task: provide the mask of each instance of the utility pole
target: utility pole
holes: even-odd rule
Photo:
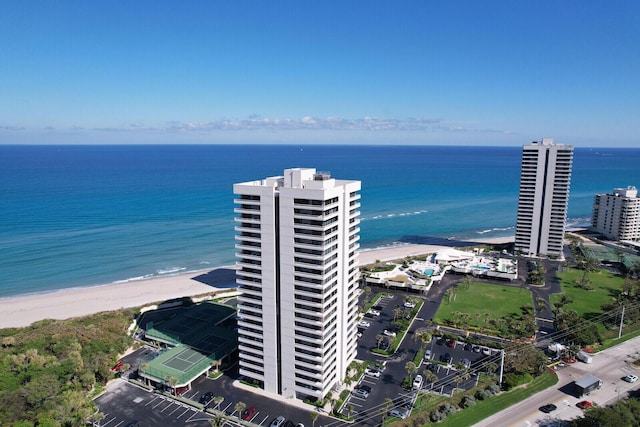
[[[622,330],[624,317],[624,313],[625,309],[624,304],[622,307],[620,324],[619,327],[618,339],[622,338],[621,337]]]
[[[498,384],[501,384],[502,382],[503,370],[505,353],[503,348],[501,351],[501,358],[500,371]]]

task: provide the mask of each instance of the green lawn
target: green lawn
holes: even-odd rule
[[[439,324],[445,324],[447,319],[454,319],[453,313],[470,313],[469,323],[478,327],[483,327],[484,314],[488,313],[489,318],[497,319],[514,315],[519,316],[521,312],[520,307],[527,304],[532,304],[532,293],[526,289],[483,283],[472,282],[468,289],[464,289],[464,285],[459,285],[457,291],[455,299],[450,301],[445,297],[436,314],[434,321]],[[476,318],[476,312],[481,316]]]
[[[554,385],[558,382],[558,376],[546,370],[544,374],[536,378],[530,383],[525,386],[516,388],[512,390],[482,401],[473,406],[460,411],[453,416],[447,418],[437,425],[444,427],[448,427],[471,426],[480,421],[518,402],[522,401],[535,394]]]
[[[582,277],[584,271],[570,268],[566,268],[563,272],[558,273],[563,293],[573,301],[564,307],[565,310],[575,310],[581,316],[587,314],[602,313],[602,304],[613,302],[615,296],[620,290],[624,281],[623,277],[615,275],[605,270],[599,270],[589,273],[588,277],[591,281],[591,286],[594,290],[587,290],[579,288],[575,283]],[[555,294],[550,297],[552,306],[559,300],[561,294]]]

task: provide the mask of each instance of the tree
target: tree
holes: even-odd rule
[[[353,413],[354,407],[351,403],[350,403],[346,405],[345,408],[347,412],[347,417],[350,418],[351,418],[351,414]]]
[[[211,366],[215,368],[216,374],[219,370],[219,368],[222,362],[218,359],[214,359],[216,360],[211,361]]]
[[[379,349],[382,342],[384,338],[385,337],[381,334],[377,334],[376,337],[377,348]]]
[[[427,369],[425,369],[423,373],[425,380],[426,381],[432,383],[432,385],[439,379],[437,375],[433,372]]]
[[[410,381],[413,381],[414,378],[413,378],[415,374],[416,374],[418,369],[415,363],[411,361],[410,361],[405,364],[405,368],[410,377]]]
[[[470,275],[466,275],[463,280],[463,289],[468,290],[473,281],[472,277]]]
[[[310,416],[312,421],[312,427],[315,427],[315,423],[317,420],[319,416],[320,415],[316,412],[310,412]]]
[[[215,396],[213,399],[214,405],[215,403],[215,408],[218,409],[220,404],[224,401],[224,397],[220,396]]]
[[[245,409],[246,408],[246,404],[244,402],[240,401],[236,403],[234,407],[234,410],[238,412],[238,418],[240,418],[242,413]]]
[[[365,286],[364,289],[365,297],[367,302],[371,301],[370,300],[370,296],[372,292],[372,290],[370,286]]]
[[[535,308],[537,312],[541,312],[547,310],[548,306],[546,299],[539,297],[538,296],[535,300]]]
[[[218,413],[213,415],[213,419],[209,419],[208,421],[211,425],[213,427],[222,427],[227,421],[227,417],[223,414]]]
[[[177,378],[173,377],[174,376],[167,375],[164,379],[166,384],[170,386],[173,390],[173,394],[176,395],[176,392],[175,387],[178,381]]]

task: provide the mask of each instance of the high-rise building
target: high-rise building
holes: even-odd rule
[[[536,142],[523,146],[515,242],[515,250],[527,256],[562,256],[573,156],[573,146],[554,144],[552,138],[543,138],[541,143]]]
[[[596,194],[594,200],[592,219],[592,230],[602,235],[608,239],[622,241],[636,241],[640,240],[640,201],[636,187],[630,186],[626,188],[616,188],[609,194]]]
[[[241,294],[238,299],[239,373],[268,392],[294,398],[323,398],[335,386],[344,380],[348,365],[356,356],[357,313],[359,272],[358,265],[359,233],[360,181],[338,180],[310,168],[293,168],[284,171],[284,175],[234,185],[236,234],[237,284]]]

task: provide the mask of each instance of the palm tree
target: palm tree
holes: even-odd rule
[[[350,403],[346,405],[345,408],[347,412],[347,417],[350,418],[351,418],[351,415],[354,409],[354,406]]]
[[[377,348],[379,349],[382,342],[384,338],[385,337],[381,334],[377,334],[376,337]]]
[[[431,387],[433,387],[433,383],[435,383],[439,379],[437,375],[433,372],[427,369],[425,369],[423,373],[425,380],[426,381],[431,383]]]
[[[468,290],[473,280],[471,276],[467,275],[463,280],[463,289],[464,289]]]
[[[167,375],[164,379],[167,385],[169,385],[173,390],[173,394],[176,395],[176,392],[175,387],[178,381],[178,379],[169,375]]]
[[[238,418],[240,418],[242,413],[246,407],[246,405],[244,402],[240,401],[236,403],[234,407],[234,410],[238,412]]]
[[[539,297],[538,296],[535,300],[535,307],[537,312],[541,312],[546,310],[548,307],[548,305],[546,299]]]
[[[315,423],[317,420],[319,416],[320,415],[316,412],[310,412],[310,416],[312,421],[312,427],[315,427]]]
[[[215,396],[213,399],[213,401],[215,405],[216,409],[218,409],[220,404],[224,401],[224,397],[220,396]]]
[[[412,381],[414,376],[417,372],[418,369],[415,363],[411,361],[410,361],[405,364],[405,368],[409,375],[410,379],[410,381]]]
[[[223,414],[218,413],[213,415],[213,419],[209,419],[208,422],[210,423],[212,427],[222,427],[227,421],[227,417]]]
[[[369,302],[370,294],[371,296],[372,291],[371,287],[367,286],[364,289],[365,297],[367,302]]]
[[[488,362],[485,364],[485,368],[488,374],[491,375],[497,371],[498,367],[497,363],[493,362]]]
[[[221,364],[221,360],[217,359],[216,359],[211,362],[212,367],[214,367],[216,372],[217,373]]]

